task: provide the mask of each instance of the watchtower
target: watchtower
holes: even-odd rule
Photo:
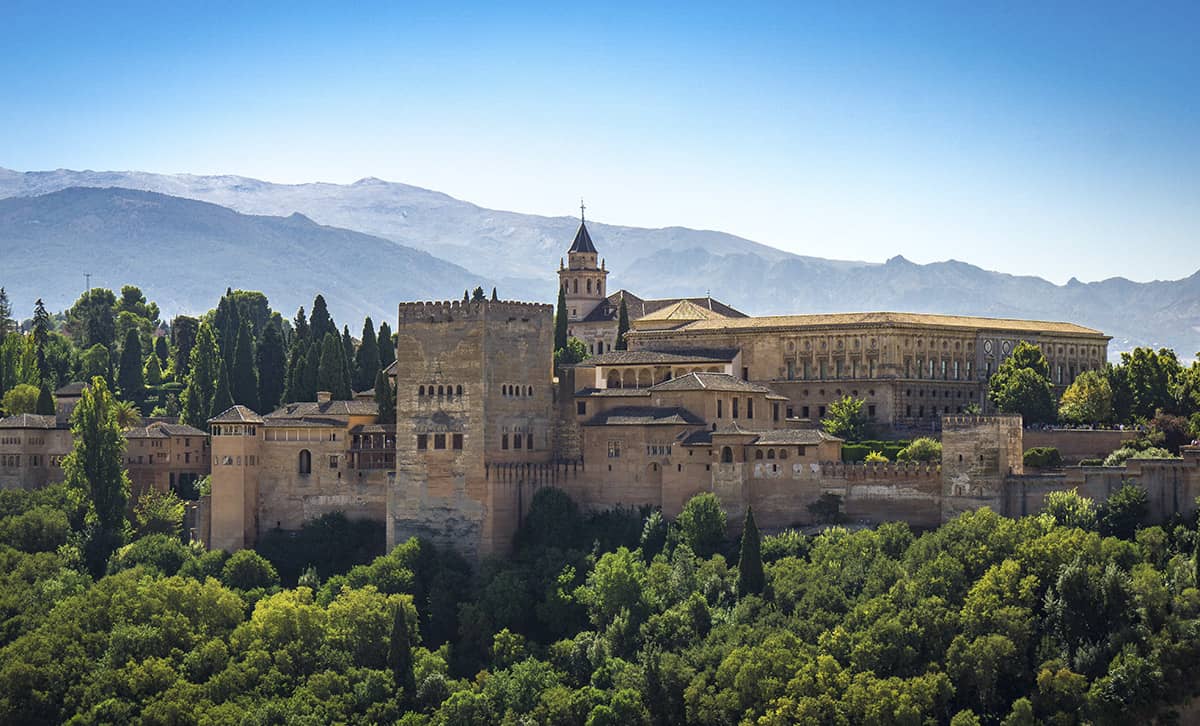
[[[388,490],[387,542],[389,548],[411,536],[423,536],[472,558],[508,549],[520,515],[520,494],[488,477],[489,467],[499,464],[539,464],[554,461],[554,417],[552,381],[553,306],[511,301],[452,302],[405,302],[398,307],[396,382],[397,394],[396,475]]]
[[[585,206],[581,202],[581,222],[567,256],[567,263],[565,268],[561,261],[558,273],[560,280],[560,287],[564,292],[569,321],[576,322],[584,319],[606,299],[606,281],[608,274],[602,259],[597,265],[598,253],[590,237],[584,217]]]
[[[947,521],[960,513],[988,506],[998,513],[1004,514],[1004,487],[1006,476],[1023,473],[1023,435],[1022,418],[1018,415],[977,416],[971,415],[947,415],[942,417],[942,522]]]

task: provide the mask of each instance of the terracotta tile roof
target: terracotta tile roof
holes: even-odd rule
[[[681,299],[635,320],[640,321],[689,321],[721,319],[725,316],[707,307],[703,307],[688,299]]]
[[[655,391],[682,391],[705,390],[736,392],[747,392],[771,394],[773,390],[760,384],[751,383],[731,375],[723,373],[705,373],[693,372],[653,386],[648,390]]]
[[[176,424],[161,422],[152,422],[143,427],[131,429],[125,432],[125,437],[129,439],[150,438],[165,438],[173,436],[185,436],[206,437],[206,433],[194,427],[184,424]]]
[[[55,396],[70,397],[81,397],[83,389],[87,386],[84,382],[74,381],[76,382],[70,382],[59,388],[54,393]]]
[[[208,423],[263,423],[263,418],[247,407],[240,405],[236,405],[216,416],[208,419]]]
[[[271,417],[266,420],[264,426],[274,428],[278,427],[297,428],[310,428],[343,427],[345,422],[337,419],[314,417],[293,418],[281,417]]]
[[[42,415],[25,413],[15,415],[0,419],[0,428],[11,429],[53,429],[57,427],[57,421],[55,416],[51,415]]]
[[[933,314],[885,312],[864,312],[754,317],[750,318],[702,320],[687,324],[676,329],[690,332],[699,331],[746,330],[807,327],[870,326],[890,327],[907,326],[930,326],[1028,333],[1055,333],[1098,336],[1103,334],[1099,331],[1071,323]]]
[[[300,418],[310,416],[373,416],[378,415],[378,407],[374,400],[356,399],[347,401],[341,400],[333,400],[325,402],[298,402],[285,404],[271,413],[267,414],[267,418]]]
[[[641,319],[660,310],[686,301],[702,309],[710,310],[718,315],[728,318],[746,318],[746,314],[724,303],[707,296],[703,297],[652,299],[644,299],[628,291],[622,289],[610,295],[579,322],[617,321],[621,297],[625,299],[628,314],[631,321]]]
[[[780,429],[763,432],[754,443],[758,445],[814,445],[824,442],[844,441],[819,429]]]
[[[608,389],[586,388],[575,393],[576,397],[586,396],[593,397],[648,397],[650,394],[650,388],[645,388],[638,389],[632,388],[620,389],[618,388]]]
[[[354,427],[349,431],[353,434],[394,434],[396,429],[395,424],[361,424]]]
[[[704,424],[703,420],[685,409],[677,407],[665,407],[630,406],[616,408],[609,411],[599,413],[584,424],[590,426],[613,425],[695,425]]]
[[[703,363],[728,363],[733,361],[740,352],[736,349],[699,349],[667,350],[640,350],[612,351],[588,358],[578,364],[574,367],[588,367],[622,365],[641,365]]]

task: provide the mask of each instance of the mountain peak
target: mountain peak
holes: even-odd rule
[[[915,264],[908,260],[902,255],[896,255],[886,260],[885,264],[891,266],[898,266],[907,265],[911,266]]]

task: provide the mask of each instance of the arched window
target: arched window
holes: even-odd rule
[[[781,449],[779,452],[779,459],[787,459],[788,457],[788,451],[785,449]]]
[[[419,386],[419,390],[418,395],[420,396],[424,396],[425,394],[425,388],[423,385]]]
[[[763,459],[763,451],[760,449],[755,451],[755,460],[759,460]]]
[[[616,389],[621,388],[621,381],[620,374],[616,371],[610,371],[607,381],[607,387],[610,389]]]
[[[527,395],[531,397],[533,394],[533,387],[528,385],[527,390]]]
[[[723,463],[733,463],[733,453],[731,447],[727,446],[722,448],[721,461]]]
[[[298,463],[298,468],[299,474],[306,475],[311,473],[311,454],[309,450],[306,449],[299,452]]]
[[[776,458],[776,453],[774,449],[769,449],[767,452],[767,459],[772,460]]]
[[[579,290],[578,282],[578,278],[573,281],[573,293],[578,294]]]
[[[455,395],[459,396],[463,395],[463,388],[461,384],[456,386]]]
[[[592,290],[592,281],[593,280],[589,279],[586,282],[586,292],[591,294]]]
[[[444,387],[440,385],[437,388],[437,394],[439,397],[444,395]]]

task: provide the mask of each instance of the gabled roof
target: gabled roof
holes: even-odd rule
[[[644,321],[675,321],[679,322],[716,319],[727,317],[706,307],[702,307],[689,299],[681,299],[673,303],[649,313],[637,320]]]
[[[704,421],[685,409],[678,407],[660,407],[628,406],[613,409],[598,414],[584,424],[590,426],[613,425],[702,425]]]
[[[770,394],[774,392],[768,387],[758,384],[748,382],[734,376],[724,373],[705,373],[694,372],[663,382],[651,387],[651,391],[678,391],[707,390],[737,392],[748,392]]]
[[[568,253],[589,253],[596,254],[597,251],[591,239],[585,223],[581,219],[581,223],[578,230],[571,247]]]
[[[394,434],[396,429],[396,424],[361,424],[354,427],[349,431],[353,434]]]
[[[247,407],[240,405],[236,405],[216,416],[208,419],[208,423],[263,423],[263,418],[252,410]]]
[[[708,296],[701,297],[653,299],[644,299],[626,290],[622,289],[610,295],[579,322],[615,321],[618,317],[621,298],[625,300],[628,314],[632,322],[639,320],[662,309],[675,305],[680,302],[686,302],[705,310],[710,310],[718,316],[728,318],[746,318],[745,314],[728,305]]]
[[[129,439],[148,438],[165,438],[173,436],[188,436],[205,437],[206,433],[194,427],[184,424],[176,424],[161,422],[152,422],[143,427],[131,429],[125,432],[125,437]]]
[[[354,400],[333,400],[325,402],[297,402],[285,404],[279,408],[267,415],[267,419],[278,418],[301,418],[313,416],[378,416],[378,406],[374,400],[356,399]]]
[[[25,413],[11,416],[4,418],[0,418],[0,428],[11,429],[54,429],[57,425],[57,421],[55,415],[42,415]]]

